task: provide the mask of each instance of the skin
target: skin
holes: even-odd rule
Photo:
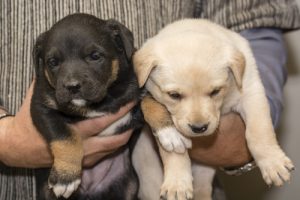
[[[29,89],[22,105],[18,113],[13,117],[7,117],[1,120],[0,121],[0,160],[8,166],[17,167],[35,168],[50,167],[53,162],[53,158],[47,145],[40,134],[37,131],[33,125],[30,113],[30,104],[33,88],[33,83]],[[123,107],[115,114],[103,117],[90,119],[72,125],[81,135],[83,139],[83,145],[84,153],[83,166],[88,167],[93,166],[98,161],[107,155],[113,152],[123,145],[127,143],[132,133],[132,130],[127,131],[122,134],[106,137],[99,137],[98,134],[115,121],[125,115],[134,105],[134,103],[129,103]]]
[[[0,160],[8,166],[33,168],[48,167],[52,165],[53,159],[48,148],[46,143],[33,125],[30,115],[30,102],[32,94],[33,83],[28,91],[23,103],[19,111],[15,117],[6,117],[0,121]],[[245,126],[239,115],[232,113],[221,118],[220,126],[217,133],[207,137],[193,138],[193,148],[190,152],[190,156],[195,160],[213,166],[225,167],[228,166],[238,166],[246,163],[251,160],[251,156],[247,147],[245,137]],[[84,158],[83,162],[83,166],[88,167],[92,166],[104,157],[117,149],[127,143],[132,133],[132,130],[127,131],[122,134],[114,136],[102,137],[95,136],[116,120],[126,114],[135,104],[131,103],[120,109],[118,113],[104,117],[89,119],[72,125],[81,135],[83,139]]]
[[[212,135],[203,137],[199,137],[193,138],[192,144],[192,148],[189,153],[192,159],[202,163],[217,167],[225,167],[240,166],[245,164],[252,160],[252,157],[250,153],[246,143],[245,132],[245,125],[239,114],[233,113],[229,113],[221,118],[219,127],[216,133]]]

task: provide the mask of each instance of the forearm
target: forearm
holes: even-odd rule
[[[10,118],[6,110],[0,105],[0,148],[0,162],[3,162],[4,164],[5,153],[7,149],[7,145],[5,141],[5,137],[7,133],[7,130],[11,120],[11,116]]]
[[[8,166],[15,167],[24,167],[29,168],[46,167],[50,166],[52,162],[52,158],[49,152],[45,143],[40,135],[33,126],[29,112],[29,106],[30,100],[27,96],[24,101],[22,106],[16,116],[10,117],[6,117],[0,120],[0,161]],[[2,109],[4,108],[0,108],[0,113]]]

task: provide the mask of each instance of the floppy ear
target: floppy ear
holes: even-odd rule
[[[126,55],[128,59],[129,60],[130,60],[134,51],[133,35],[131,31],[125,26],[116,20],[110,19],[106,21],[108,26],[112,31],[112,35],[117,46],[120,50],[125,50]]]
[[[42,64],[43,61],[41,55],[43,47],[43,43],[46,36],[46,32],[40,34],[37,39],[33,48],[32,54],[33,60],[33,61],[35,68],[36,77],[40,76],[38,75],[42,73],[43,73]]]
[[[236,50],[234,53],[231,63],[229,67],[230,72],[233,74],[235,81],[239,89],[243,88],[242,87],[243,77],[245,69],[246,62],[245,59],[244,55],[239,51]]]
[[[151,72],[156,66],[157,64],[154,58],[150,53],[150,48],[145,47],[145,45],[133,55],[133,63],[135,74],[137,75],[139,87],[143,87],[146,82]]]

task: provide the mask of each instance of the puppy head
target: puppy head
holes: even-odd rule
[[[217,129],[224,100],[228,97],[233,90],[241,89],[245,60],[243,56],[233,45],[225,43],[209,36],[202,36],[198,34],[185,33],[178,36],[172,36],[165,38],[154,38],[150,40],[134,55],[134,65],[139,81],[140,86],[145,86],[155,99],[166,106],[171,115],[176,128],[186,136],[200,136],[212,134]]]
[[[104,21],[90,15],[84,14],[75,14],[66,17],[58,22],[48,31],[40,35],[36,42],[33,54],[35,65],[37,80],[41,79],[46,80],[49,87],[55,90],[55,95],[58,105],[62,105],[70,103],[79,106],[100,102],[105,97],[107,90],[118,77],[119,71],[125,69],[121,69],[119,64],[125,60],[129,63],[133,52],[133,37],[130,31],[124,26],[118,22],[113,20]]]

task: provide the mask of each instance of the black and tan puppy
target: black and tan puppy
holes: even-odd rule
[[[31,111],[33,122],[48,144],[55,159],[48,178],[48,186],[43,188],[49,189],[44,196],[40,194],[39,199],[68,198],[76,191],[81,181],[83,151],[80,135],[70,128],[70,124],[86,118],[101,116],[117,112],[120,107],[131,101],[138,99],[139,91],[137,82],[132,67],[131,58],[134,50],[132,33],[126,27],[114,20],[101,20],[93,16],[85,14],[74,14],[66,17],[58,22],[48,31],[40,35],[36,42],[35,48],[33,52],[36,70],[36,83],[31,105]],[[137,189],[137,180],[129,159],[128,158],[124,168],[123,176],[116,177],[107,184],[102,194],[98,194],[101,199],[134,199]],[[102,132],[100,136],[119,133],[131,128],[140,127],[138,108],[131,112]],[[38,176],[38,185],[41,186]],[[125,188],[130,185],[135,187]]]

